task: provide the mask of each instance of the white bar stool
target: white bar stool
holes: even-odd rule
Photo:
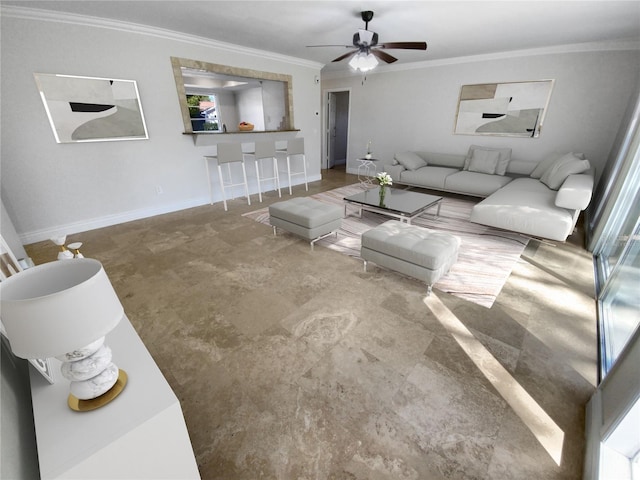
[[[217,155],[213,156],[205,156],[206,165],[211,197],[211,204],[213,204],[213,194],[208,162],[210,158],[217,160],[217,165],[225,212],[228,210],[227,206],[225,189],[243,185],[249,206],[251,204],[242,148],[240,143],[219,143],[217,146]],[[231,164],[239,162],[242,170],[243,182],[234,183],[231,171]],[[226,164],[227,175],[228,179],[224,179],[222,164]]]
[[[277,190],[279,197],[282,197],[281,192],[280,181],[277,162],[275,141],[263,141],[259,142],[255,142],[255,152],[245,152],[245,155],[251,155],[255,157],[256,174],[258,185],[259,202],[262,202],[262,182],[274,181],[275,185],[274,190]],[[263,161],[271,160],[273,168],[272,176],[265,176],[265,165]]]
[[[306,161],[304,147],[304,138],[299,137],[287,141],[286,155],[287,165],[287,169],[289,184],[289,193],[292,194],[292,187],[291,176],[304,175],[305,185],[306,190],[308,191],[307,173],[306,166]],[[302,171],[291,171],[291,156],[302,156]]]

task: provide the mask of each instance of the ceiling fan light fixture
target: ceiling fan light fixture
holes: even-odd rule
[[[364,52],[359,52],[349,61],[349,65],[355,70],[359,70],[362,72],[366,72],[371,70],[376,67],[379,63],[377,59],[373,54]]]

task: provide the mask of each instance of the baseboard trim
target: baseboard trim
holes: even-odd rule
[[[176,204],[164,205],[160,207],[135,210],[118,213],[77,222],[70,223],[24,233],[20,234],[20,238],[23,244],[26,245],[37,242],[47,240],[57,235],[65,234],[70,235],[127,222],[195,207],[210,203],[208,197],[206,198],[194,199]]]
[[[47,240],[55,236],[62,235],[70,235],[106,227],[163,214],[170,213],[200,206],[210,204],[210,199],[208,195],[204,197],[195,198],[171,204],[156,207],[127,211],[86,220],[59,225],[23,233],[19,234],[20,241],[24,245]],[[321,174],[308,177],[308,183],[321,180]],[[257,190],[251,190],[249,195],[257,195]],[[222,197],[215,199],[215,203],[222,203]],[[294,181],[293,186],[302,184],[303,182],[295,183]]]

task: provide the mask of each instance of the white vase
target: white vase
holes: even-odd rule
[[[367,153],[365,156],[365,160],[366,159],[368,160],[372,158],[372,154],[371,153]]]

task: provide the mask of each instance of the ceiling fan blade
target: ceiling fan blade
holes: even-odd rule
[[[407,49],[426,50],[427,46],[426,42],[388,42],[381,44],[377,45],[378,48],[391,49]]]
[[[342,60],[350,57],[356,55],[354,54],[358,53],[358,50],[354,50],[341,56],[331,61],[334,62],[338,62]]]
[[[387,63],[392,63],[396,61],[398,59],[392,56],[387,53],[377,49],[371,49],[370,52],[375,56],[381,60]]]
[[[329,45],[308,45],[304,46],[307,48],[324,47],[338,47],[349,48],[353,48],[353,45],[347,45],[339,44],[341,45],[335,44],[331,44]]]

